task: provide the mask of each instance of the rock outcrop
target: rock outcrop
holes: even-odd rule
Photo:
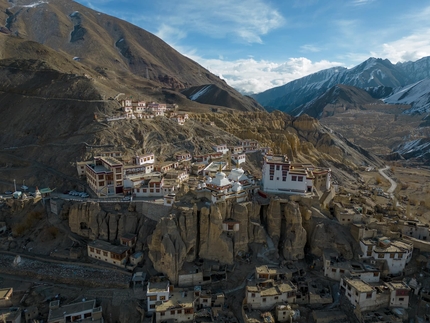
[[[148,237],[149,257],[153,263],[155,269],[167,275],[172,284],[178,284],[178,273],[181,269],[187,257],[187,250],[186,245],[182,239],[175,217],[166,217],[159,221],[153,234]]]
[[[296,260],[304,258],[304,248],[306,244],[307,238],[307,234],[306,230],[302,227],[302,217],[298,203],[293,202],[289,202],[284,205],[284,210],[285,228],[282,246],[282,254],[285,260]]]

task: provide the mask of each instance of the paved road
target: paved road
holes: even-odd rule
[[[385,166],[387,167],[378,170],[380,174],[390,182],[391,186],[387,191],[388,194],[390,194],[391,198],[394,199],[394,195],[393,193],[397,187],[397,183],[386,174],[385,171],[389,170],[390,168],[389,166]]]

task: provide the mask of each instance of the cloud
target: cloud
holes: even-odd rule
[[[371,3],[375,1],[376,0],[354,0],[352,3],[353,5],[358,6],[366,5]]]
[[[164,21],[164,25],[174,29],[179,29],[186,33],[194,33],[201,34],[215,38],[221,38],[232,37],[247,43],[263,43],[261,37],[274,29],[278,28],[284,24],[285,20],[279,12],[261,0],[248,0],[245,6],[242,0],[228,0],[208,1],[194,0],[184,1],[168,0],[161,3],[163,15],[163,17],[156,17]]]
[[[428,29],[418,30],[414,33],[394,41],[383,44],[379,50],[371,53],[374,56],[382,57],[387,58],[394,63],[406,61],[413,61],[421,58],[425,56],[430,56],[430,28],[426,28]]]
[[[323,49],[321,48],[311,44],[306,44],[301,46],[300,47],[301,52],[313,52],[311,53],[319,52]]]
[[[248,94],[261,92],[273,87],[280,86],[293,80],[316,72],[328,68],[336,66],[342,66],[343,64],[339,62],[332,62],[324,60],[314,62],[304,57],[295,58],[291,58],[286,61],[281,63],[277,63],[265,60],[256,60],[253,58],[240,59],[232,61],[217,59],[206,59],[193,55],[186,55],[190,58],[196,61],[203,66],[207,68],[213,73],[219,76],[223,79],[231,86],[235,88],[240,92]]]

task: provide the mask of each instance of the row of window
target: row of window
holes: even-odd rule
[[[182,314],[182,309],[178,309],[180,310],[171,310],[170,313],[171,315],[178,314]],[[188,309],[184,309],[184,314],[193,314],[193,312],[194,312],[192,308]],[[160,312],[160,316],[165,316],[166,312]]]
[[[292,176],[291,179],[291,181],[294,181],[303,182],[303,177],[301,176]],[[283,178],[282,176],[282,181],[286,182],[287,178],[285,175]],[[274,178],[274,177],[272,174],[270,177],[270,180],[273,180]],[[279,181],[279,177],[277,177],[276,180]]]

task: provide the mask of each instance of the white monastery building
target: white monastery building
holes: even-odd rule
[[[310,164],[295,164],[290,162],[287,156],[273,155],[266,155],[264,158],[264,162],[262,172],[262,183],[263,191],[270,193],[278,193],[302,195],[311,194],[314,188],[325,190],[323,191],[330,189],[330,183],[331,171],[329,168],[323,169],[314,167]]]

